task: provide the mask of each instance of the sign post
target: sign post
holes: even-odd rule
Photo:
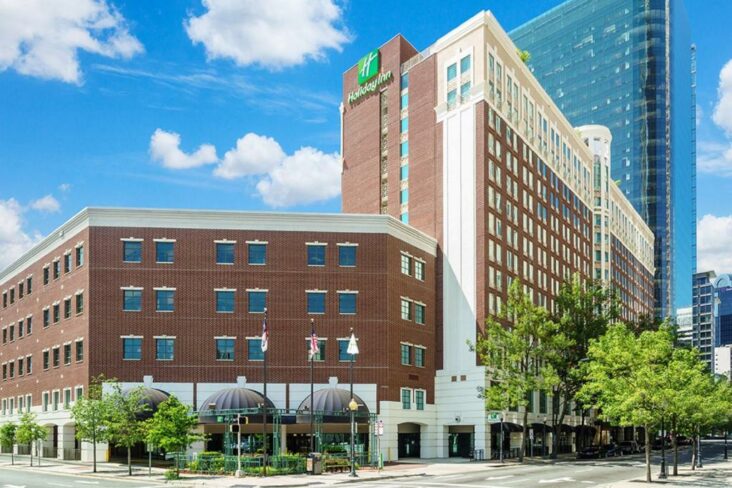
[[[503,418],[501,412],[489,412],[486,417],[488,423],[500,423],[500,428],[498,437],[499,449],[499,457],[501,464],[503,461]]]
[[[383,420],[378,420],[375,424],[375,434],[377,437],[377,446],[378,456],[377,467],[380,475],[383,466],[383,458],[380,447],[380,440],[382,435],[383,437],[384,427]]]
[[[152,474],[151,472],[152,454],[153,446],[151,443],[147,443],[148,459],[148,469],[149,473],[148,474],[150,478]]]

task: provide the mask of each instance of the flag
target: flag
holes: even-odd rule
[[[268,348],[268,337],[267,318],[266,311],[265,314],[263,321],[262,329],[261,346],[261,351],[266,352]]]
[[[318,338],[316,332],[315,333],[314,321],[311,321],[311,326],[310,347],[309,352],[311,361],[320,352],[319,347]]]
[[[351,355],[355,355],[359,354],[359,351],[356,338],[354,333],[352,332],[349,342],[347,350],[347,353]]]

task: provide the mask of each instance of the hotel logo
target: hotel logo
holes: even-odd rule
[[[358,82],[360,86],[372,78],[379,72],[380,58],[380,54],[378,49],[375,49],[359,60],[358,65]]]

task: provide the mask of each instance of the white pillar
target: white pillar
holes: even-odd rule
[[[57,459],[74,459],[71,455],[71,451],[75,446],[75,428],[74,424],[66,424],[58,427],[58,448]],[[68,455],[65,451],[69,451]]]

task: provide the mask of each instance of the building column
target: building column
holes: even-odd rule
[[[74,460],[73,451],[75,444],[75,424],[66,424],[58,427],[58,447],[57,458],[59,459]]]
[[[287,425],[281,424],[280,427],[280,454],[285,454],[287,451]]]

